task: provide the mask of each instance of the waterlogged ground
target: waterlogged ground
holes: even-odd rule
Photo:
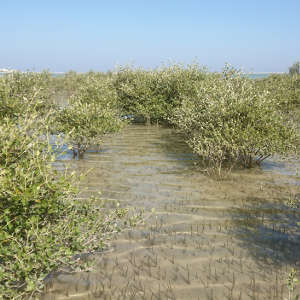
[[[81,193],[82,198],[101,189],[102,193],[101,197],[109,203],[118,200],[123,207],[145,208],[145,223],[116,236],[111,242],[110,251],[90,256],[94,261],[92,272],[54,273],[47,278],[45,292],[41,298],[45,300],[52,299],[228,299],[283,299],[288,296],[286,281],[292,267],[299,267],[300,257],[300,233],[297,224],[300,219],[300,196],[299,177],[295,176],[300,163],[296,160],[289,163],[270,161],[264,165],[264,170],[234,173],[230,179],[223,181],[213,180],[202,174],[194,167],[195,158],[179,136],[170,129],[132,125],[121,133],[105,139],[100,153],[89,152],[83,161],[64,161],[70,167],[82,172],[92,168],[84,184],[87,190]]]

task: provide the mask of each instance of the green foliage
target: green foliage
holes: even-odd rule
[[[114,85],[116,89],[120,106],[125,114],[132,114],[136,116],[142,116],[147,123],[161,121],[167,121],[169,116],[174,108],[180,105],[180,102],[182,94],[189,95],[193,94],[193,84],[204,79],[204,71],[196,64],[186,67],[178,65],[173,65],[166,67],[162,67],[156,70],[148,71],[141,69],[135,69],[128,67],[120,68],[114,76]]]
[[[285,112],[288,112],[295,109],[295,108],[300,106],[300,75],[291,76],[285,75],[272,75],[256,82],[257,88],[261,90],[261,91],[266,90],[269,92],[269,96],[275,103],[279,105],[279,108]]]
[[[108,212],[103,211],[100,205],[91,199],[85,202],[73,200],[66,201],[58,219],[53,223],[45,222],[40,222],[36,219],[31,218],[27,223],[28,227],[22,237],[17,234],[9,234],[4,226],[1,228],[0,273],[0,294],[8,299],[19,296],[40,291],[43,285],[43,280],[48,273],[56,269],[61,265],[68,266],[72,269],[85,267],[80,260],[74,261],[73,256],[80,253],[91,253],[94,251],[99,251],[104,248],[107,239],[111,234],[116,233],[121,230],[121,220],[126,218],[127,210],[125,209],[116,208]]]
[[[120,230],[121,226],[120,220],[124,219],[127,224],[135,224],[141,216],[134,216],[128,221],[124,218],[128,210],[117,207],[109,211],[105,210],[96,199],[76,200],[77,192],[74,184],[75,180],[75,175],[59,172],[53,169],[53,162],[57,159],[52,150],[54,146],[49,144],[47,136],[35,129],[40,127],[39,118],[34,118],[29,120],[19,120],[18,124],[6,118],[0,126],[0,255],[0,295],[6,299],[20,298],[29,293],[35,293],[41,289],[45,275],[62,264],[71,266],[75,263],[77,267],[79,262],[72,259],[75,253],[88,252],[103,249],[107,236]]]
[[[0,204],[1,218],[0,225],[5,226],[8,233],[13,235],[17,230],[18,234],[23,234],[27,227],[27,222],[31,222],[32,217],[38,221],[45,220],[49,222],[58,217],[59,217],[61,209],[60,205],[61,199],[66,196],[64,191],[68,191],[68,186],[64,186],[64,182],[60,182],[55,173],[51,171],[51,163],[53,159],[47,140],[41,138],[41,134],[34,129],[39,123],[36,118],[29,121],[22,121],[21,119],[17,125],[7,118],[0,127],[0,165],[1,169],[0,178]]]
[[[78,191],[75,187],[75,174],[55,170],[53,166],[56,159],[55,149],[60,147],[49,143],[50,133],[57,133],[59,127],[66,137],[86,145],[99,135],[116,130],[120,127],[121,122],[116,116],[115,92],[110,87],[109,82],[95,81],[96,75],[89,74],[85,80],[85,84],[71,100],[67,111],[49,104],[49,86],[53,89],[53,83],[49,78],[47,73],[40,74],[28,73],[16,73],[0,79],[0,221],[0,298],[11,299],[29,297],[40,291],[43,285],[43,280],[47,274],[63,265],[73,269],[87,267],[79,260],[74,260],[74,255],[84,252],[89,253],[103,249],[109,236],[118,231],[124,226],[132,226],[142,219],[140,214],[127,217],[127,210],[118,207],[108,210],[96,199],[76,200]],[[55,108],[58,119],[52,117]]]
[[[86,78],[78,90],[69,100],[69,105],[59,111],[56,119],[58,132],[65,134],[65,137],[69,144],[70,148],[73,152],[75,158],[76,154],[80,158],[82,158],[84,153],[90,145],[99,145],[104,135],[110,133],[116,132],[120,130],[124,124],[119,115],[116,102],[116,93],[112,87],[110,79],[100,79],[91,75],[86,77]]]
[[[269,98],[267,92],[260,92],[256,87],[254,81],[242,76],[235,70],[226,66],[222,74],[209,74],[205,80],[195,84],[196,97],[183,97],[182,106],[177,108],[170,119],[185,135],[189,145],[199,156],[205,164],[217,170],[219,175],[223,166],[231,168],[236,165],[247,167],[251,167],[275,153],[285,155],[296,152],[299,138],[292,127],[277,110],[277,102]]]
[[[70,71],[60,76],[55,76],[57,77],[52,78],[52,88],[55,93],[60,93],[62,92],[68,97],[74,94],[77,90],[79,86],[83,83],[84,79],[86,76],[86,74],[81,74],[77,73],[74,71]]]
[[[29,72],[25,73],[18,72],[14,72],[0,78],[0,117],[4,117],[7,116],[11,118],[17,118],[27,112],[39,112],[40,115],[47,113],[52,106],[50,101],[51,93],[49,86],[51,79],[51,75],[45,71],[41,73],[33,73]]]

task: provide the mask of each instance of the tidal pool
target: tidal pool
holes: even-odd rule
[[[124,207],[145,208],[145,222],[132,229],[115,236],[111,242],[110,251],[89,256],[93,263],[92,271],[75,273],[57,272],[49,275],[46,280],[46,287],[41,299],[223,299],[284,299],[288,294],[286,280],[292,267],[299,268],[300,256],[300,233],[297,224],[300,220],[300,201],[299,176],[293,171],[299,160],[291,165],[270,160],[260,169],[236,172],[227,180],[215,181],[199,171],[195,165],[196,158],[187,147],[180,136],[171,129],[138,125],[130,125],[120,134],[106,137],[102,146],[100,152],[87,152],[84,160],[63,160],[70,167],[83,173],[91,169],[83,185],[84,189],[81,195],[82,199],[101,190],[101,196],[107,203],[118,201]],[[296,287],[294,295],[300,292]]]

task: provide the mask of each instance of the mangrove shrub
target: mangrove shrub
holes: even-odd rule
[[[75,176],[69,173],[56,171],[53,167],[56,157],[45,133],[41,135],[36,129],[39,124],[39,119],[35,118],[27,120],[19,120],[18,124],[9,119],[5,119],[0,126],[0,254],[0,298],[8,299],[25,298],[25,295],[30,296],[41,290],[45,276],[62,264],[69,267],[78,266],[72,258],[75,254],[103,249],[107,235],[118,231],[121,225],[120,221],[126,214],[126,210],[118,207],[109,211],[103,211],[95,199],[77,200],[77,191],[75,187]],[[134,216],[130,224],[134,223]]]
[[[48,113],[53,106],[50,100],[51,96],[51,91],[50,87],[51,77],[50,73],[45,71],[41,73],[25,72],[27,73],[15,72],[3,76],[0,80],[0,116],[7,116],[11,118],[17,118],[23,115],[27,112],[32,113],[37,112],[41,115]]]
[[[237,166],[250,167],[260,163],[269,156],[276,154],[286,155],[296,151],[299,139],[292,125],[286,121],[277,109],[276,99],[270,99],[267,92],[262,92],[256,88],[254,81],[247,78],[227,65],[222,74],[208,74],[205,80],[196,83],[195,88],[197,92],[194,97],[183,97],[182,106],[177,108],[170,119],[185,136],[188,144],[199,156],[205,164],[216,169],[220,172],[221,168],[226,166],[230,168]]]
[[[129,67],[120,68],[114,75],[114,85],[117,92],[119,104],[124,114],[132,114],[137,117],[141,115],[146,123],[161,122],[166,122],[171,113],[174,108],[179,106],[183,95],[192,95],[194,83],[203,80],[205,75],[202,69],[196,64],[190,65],[186,67],[175,64],[148,71],[141,69],[136,69]]]
[[[75,94],[70,97],[68,105],[58,111],[56,120],[57,124],[57,131],[64,134],[71,150],[72,150],[75,158],[76,154],[80,159],[89,146],[94,145],[99,145],[104,135],[109,133],[113,133],[119,131],[125,123],[120,117],[116,102],[116,95],[115,91],[112,87],[110,79],[102,79],[100,80],[89,75],[84,81]]]
[[[290,76],[286,74],[274,74],[266,78],[258,81],[257,80],[256,85],[261,91],[266,90],[269,92],[268,96],[277,104],[279,105],[279,109],[285,112],[288,112],[295,109],[300,107],[300,75]]]

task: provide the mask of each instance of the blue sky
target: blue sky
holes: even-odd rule
[[[0,0],[0,68],[8,67],[18,69],[61,71],[75,70],[81,72],[92,70],[101,71],[112,69],[119,64],[123,65],[131,63],[147,68],[152,68],[169,61],[191,63],[196,59],[202,65],[206,66],[211,70],[220,70],[226,62],[247,71],[260,72],[266,71],[275,72],[285,72],[293,62],[300,60],[300,0],[251,0],[211,1],[175,0],[121,0],[117,1],[67,0],[36,1],[30,0]]]

